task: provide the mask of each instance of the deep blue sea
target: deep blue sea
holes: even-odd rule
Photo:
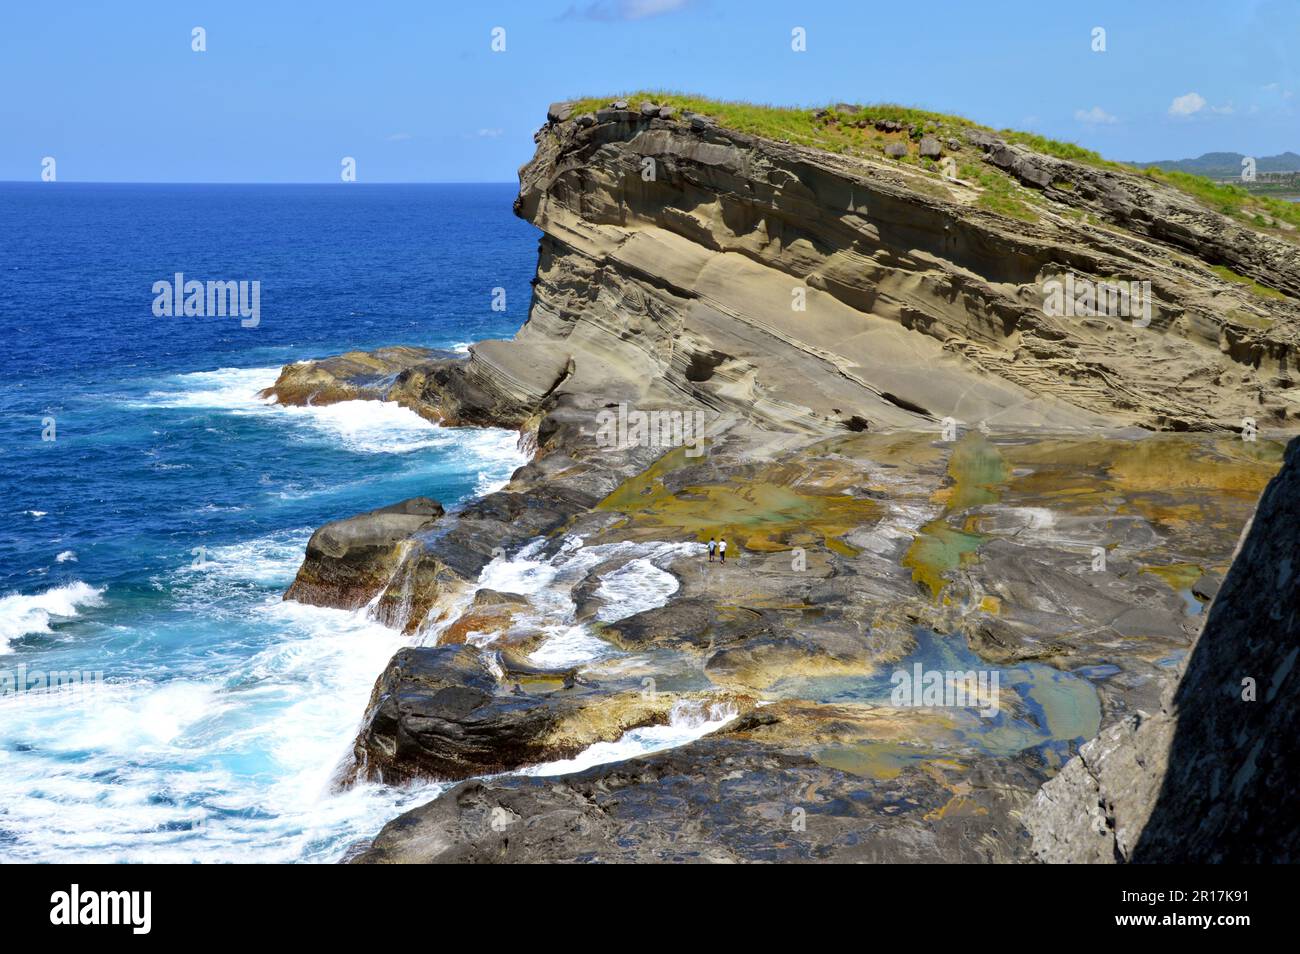
[[[280,602],[312,530],[327,521],[421,493],[450,505],[502,482],[521,461],[512,432],[442,430],[395,406],[357,401],[320,409],[270,407],[255,396],[287,362],[393,343],[452,348],[486,337],[510,337],[526,317],[539,233],[512,215],[513,184],[228,186],[0,184],[0,681],[0,758],[0,860],[187,861],[330,861],[428,791],[370,786],[333,794],[328,781],[347,753],[374,680],[402,638],[356,614]],[[237,318],[154,317],[152,285],[178,272],[196,280],[260,280],[260,323],[245,329]],[[51,694],[18,691],[38,673],[73,670],[102,673],[102,685]],[[506,311],[491,310],[497,287],[506,289]]]

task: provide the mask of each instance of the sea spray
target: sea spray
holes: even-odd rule
[[[24,636],[50,633],[51,620],[76,618],[82,608],[102,605],[105,588],[92,586],[79,580],[32,595],[10,594],[0,598],[0,653],[9,652],[11,641]]]
[[[668,724],[647,726],[626,731],[617,741],[595,743],[571,758],[540,764],[521,770],[518,774],[533,776],[548,776],[568,774],[595,766],[679,747],[718,730],[736,718],[739,710],[733,701],[726,700],[716,701],[689,699],[679,699],[672,704]]]

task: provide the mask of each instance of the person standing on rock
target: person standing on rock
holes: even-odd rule
[[[725,538],[721,538],[718,545],[718,550],[720,557],[720,563],[725,564],[726,543]]]
[[[711,536],[708,542],[708,560],[710,563],[714,562],[714,558],[716,550],[716,544],[713,538]]]

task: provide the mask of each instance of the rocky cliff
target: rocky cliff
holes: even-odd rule
[[[1282,238],[1250,230],[1166,186],[1130,173],[1040,155],[979,129],[961,129],[935,151],[968,165],[1004,172],[1022,184],[1033,222],[985,211],[978,201],[987,187],[879,155],[844,156],[740,133],[699,117],[610,108],[551,124],[539,133],[537,155],[522,170],[517,211],[544,230],[533,308],[518,341],[592,352],[599,361],[579,362],[571,388],[608,393],[612,370],[634,367],[657,388],[759,417],[777,426],[819,428],[857,416],[877,426],[913,426],[947,416],[973,424],[1084,426],[1121,422],[1156,428],[1240,428],[1242,417],[1294,417],[1295,302],[1286,298],[1262,299],[1211,269],[1217,265],[1291,296],[1299,295],[1300,249]],[[1042,283],[1069,272],[1079,279],[1150,281],[1150,325],[1136,327],[1132,319],[1045,316]],[[919,151],[901,129],[886,144]]]
[[[1051,777],[1079,778],[1079,746],[1155,712],[1193,642],[1260,492],[1281,461],[1276,437],[1294,429],[1300,257],[1284,222],[1225,213],[1146,175],[1045,152],[968,123],[935,118],[906,123],[851,106],[790,114],[799,133],[756,135],[695,103],[555,104],[521,176],[516,211],[543,230],[529,319],[513,340],[478,342],[465,357],[402,348],[288,366],[268,394],[286,403],[371,398],[396,401],[443,425],[517,428],[532,457],[503,490],[442,514],[418,500],[321,528],[288,597],[368,610],[413,639],[379,679],[356,741],[352,779],[465,778],[561,758],[648,726],[726,725],[680,748],[552,779],[527,775],[468,781],[386,827],[362,860],[1025,860],[1071,838],[1064,813],[1028,829],[1021,819]],[[1003,696],[993,710],[891,692],[892,677],[917,671],[997,675]],[[521,595],[493,590],[494,573],[521,553],[552,582]],[[725,568],[705,560],[703,541],[722,535],[731,543]],[[1125,309],[1090,307],[1123,282]],[[1051,289],[1069,288],[1070,308],[1051,307]],[[654,599],[629,602],[629,577]]]

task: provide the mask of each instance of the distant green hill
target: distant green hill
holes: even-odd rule
[[[1233,152],[1208,152],[1196,158],[1176,160],[1164,160],[1144,163],[1136,162],[1130,164],[1141,168],[1154,167],[1167,171],[1180,171],[1216,179],[1226,179],[1240,176],[1244,154]],[[1300,172],[1300,154],[1290,151],[1272,156],[1256,157],[1256,173],[1285,172]]]

